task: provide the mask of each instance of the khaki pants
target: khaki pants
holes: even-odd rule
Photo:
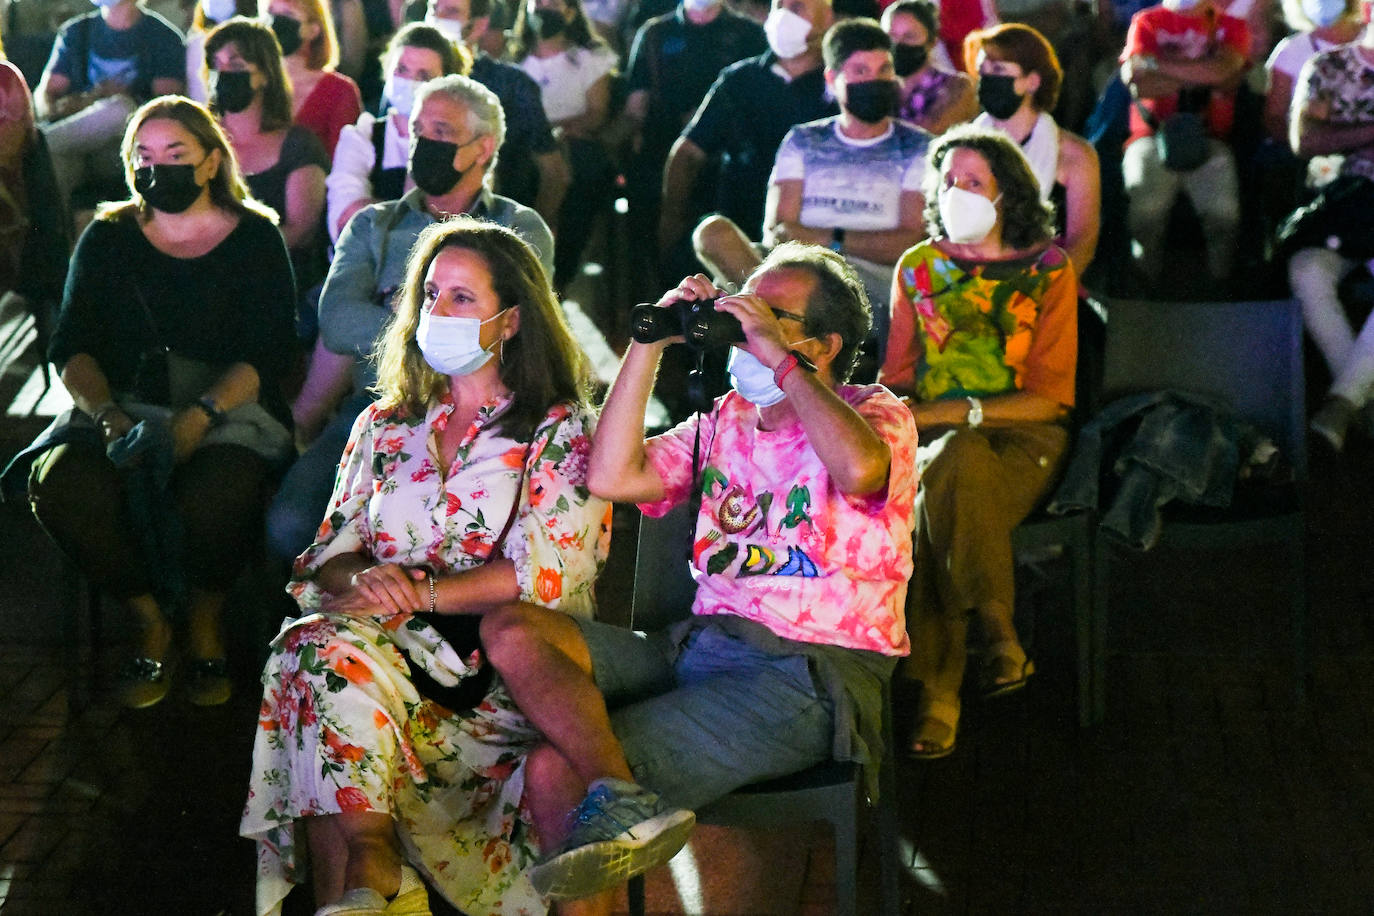
[[[903,676],[923,682],[927,699],[956,703],[966,664],[966,637],[970,610],[996,601],[1009,609],[1014,606],[1013,559],[1010,534],[1038,505],[1057,477],[1068,446],[1068,433],[1062,426],[1051,424],[1018,424],[1009,426],[951,430],[918,449],[917,461],[922,477],[916,505],[915,568],[907,599],[907,624],[912,650],[903,668]]]

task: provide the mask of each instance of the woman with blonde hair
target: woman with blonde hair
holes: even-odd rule
[[[460,216],[425,228],[417,240],[378,355],[378,400],[364,409],[353,428],[316,541],[298,558],[290,588],[303,614],[277,637],[263,677],[265,692],[242,834],[259,843],[259,910],[274,910],[311,863],[318,914],[380,912],[429,913],[423,876],[458,909],[469,914],[544,912],[545,905],[523,872],[537,854],[523,800],[525,754],[541,739],[498,681],[470,677],[485,670],[476,637],[480,615],[513,602],[527,602],[588,618],[594,611],[593,584],[609,547],[609,505],[588,493],[585,476],[592,421],[584,362],[537,256],[516,234],[491,223]]]
[[[189,657],[188,692],[195,705],[222,704],[230,694],[222,616],[229,590],[261,530],[267,482],[290,448],[289,415],[279,385],[293,358],[291,273],[285,246],[271,214],[250,199],[227,139],[207,109],[185,97],[167,96],[142,105],[130,121],[121,149],[130,199],[103,207],[77,243],[49,352],[75,404],[6,470],[6,483],[19,483],[28,470],[28,496],[38,521],[92,583],[127,606],[142,625],[135,656],[121,671],[122,702],[131,707],[151,706],[166,696],[172,664],[173,607],[184,606]]]
[[[265,0],[262,8],[281,49],[281,53],[294,95],[293,117],[295,122],[315,134],[324,146],[328,158],[332,158],[340,131],[346,125],[354,123],[362,112],[361,93],[355,81],[336,70],[339,62],[339,46],[330,7],[324,0]]]

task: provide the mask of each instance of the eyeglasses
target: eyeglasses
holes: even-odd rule
[[[804,324],[806,320],[804,316],[784,310],[770,307],[770,310],[774,316],[780,319],[789,319]]]

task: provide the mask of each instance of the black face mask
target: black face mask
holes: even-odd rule
[[[229,113],[241,112],[251,105],[255,92],[251,84],[252,74],[248,71],[210,71],[208,88],[212,106]]]
[[[1023,97],[1015,92],[1014,85],[1015,77],[1008,75],[980,74],[977,89],[978,100],[981,107],[993,118],[999,120],[1006,120],[1013,116],[1020,107]]]
[[[459,149],[464,145],[415,136],[410,158],[410,173],[417,186],[428,195],[440,196],[452,190],[468,172],[454,167],[453,162]]]
[[[925,45],[893,44],[894,69],[897,75],[904,78],[922,69],[928,60],[928,49]]]
[[[844,107],[848,112],[861,121],[868,123],[876,123],[896,113],[899,96],[899,85],[892,79],[875,79],[861,82],[846,83]]]
[[[271,19],[271,28],[276,37],[281,48],[283,57],[289,56],[297,51],[302,45],[301,29],[303,25],[300,21],[287,16],[273,15]]]
[[[195,171],[199,165],[185,164],[156,164],[137,168],[134,173],[134,189],[153,209],[170,214],[181,213],[190,207],[199,197],[204,187],[196,182]]]
[[[568,24],[563,15],[559,11],[548,9],[535,10],[531,15],[531,24],[536,34],[540,40],[550,40],[556,38],[564,33]]]

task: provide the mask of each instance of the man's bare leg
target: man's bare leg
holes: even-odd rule
[[[488,661],[497,669],[519,708],[559,752],[582,782],[581,791],[560,814],[577,804],[591,782],[604,776],[634,781],[622,749],[612,730],[604,698],[592,679],[590,654],[578,626],[564,614],[533,605],[519,604],[505,607],[485,616],[481,625],[482,642]]]

